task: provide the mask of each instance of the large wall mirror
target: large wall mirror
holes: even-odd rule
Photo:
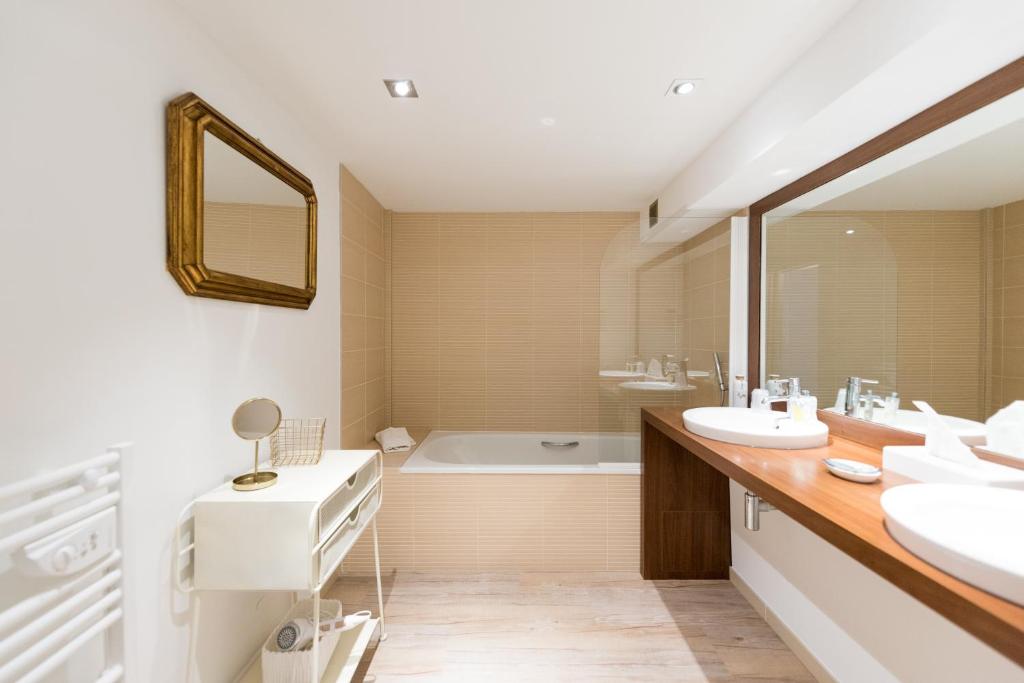
[[[185,291],[193,295],[307,309],[316,294],[316,196],[307,178],[191,92],[168,104],[168,268]]]
[[[819,399],[819,407],[911,431],[924,432],[924,419],[911,402],[922,399],[946,416],[966,441],[984,442],[983,422],[1002,406],[1024,398],[1024,90],[1011,91],[1005,94],[897,148],[763,212],[762,381],[773,374],[798,378]],[[862,384],[857,406],[838,401],[851,376],[875,382]],[[1016,79],[1024,73],[1018,64]]]

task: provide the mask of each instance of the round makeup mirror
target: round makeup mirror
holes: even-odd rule
[[[258,472],[259,456],[259,441],[276,431],[281,422],[282,414],[279,406],[272,400],[265,398],[253,398],[242,403],[235,411],[232,420],[232,428],[240,438],[254,442],[254,465],[253,472],[237,477],[233,480],[233,488],[242,491],[257,490],[276,484],[277,472]]]

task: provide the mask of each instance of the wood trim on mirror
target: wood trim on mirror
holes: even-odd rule
[[[763,258],[762,231],[763,218],[766,213],[821,186],[924,136],[1024,87],[1024,56],[968,86],[874,138],[752,204],[749,211],[748,334],[748,385],[750,390],[760,386],[761,370],[761,293]]]
[[[304,309],[308,309],[316,294],[317,199],[310,180],[195,94],[190,92],[173,99],[167,106],[167,269],[186,293],[196,296]],[[203,185],[204,135],[207,131],[300,193],[305,199],[307,207],[307,238],[305,286],[301,288],[210,269],[203,263]]]

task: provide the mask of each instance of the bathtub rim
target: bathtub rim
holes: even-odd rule
[[[577,465],[561,465],[538,469],[538,465],[446,465],[442,464],[430,465],[409,464],[415,461],[420,450],[431,442],[448,436],[468,434],[478,435],[486,434],[515,436],[520,435],[535,435],[539,437],[555,439],[576,438],[581,436],[594,437],[633,437],[639,441],[640,433],[614,432],[550,432],[495,430],[430,430],[423,440],[413,448],[399,468],[401,474],[527,474],[532,475],[579,474],[640,476],[640,461],[617,464]]]

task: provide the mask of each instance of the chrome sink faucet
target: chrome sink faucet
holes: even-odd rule
[[[877,385],[879,381],[850,376],[847,380],[844,410],[845,415],[850,416],[856,416],[860,402],[863,385]]]
[[[800,378],[793,377],[786,379],[778,379],[774,380],[775,384],[778,388],[778,393],[771,392],[764,402],[769,405],[780,402],[788,402],[791,397],[800,395]]]

